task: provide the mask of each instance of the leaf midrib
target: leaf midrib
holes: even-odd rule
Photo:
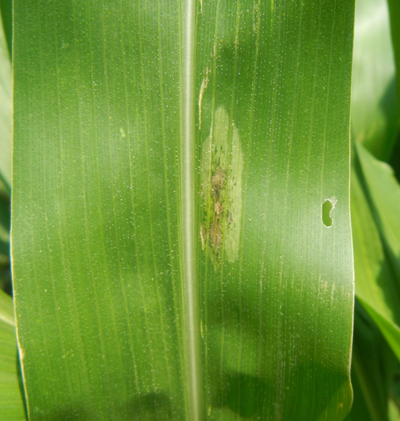
[[[201,370],[199,346],[200,333],[199,329],[198,300],[195,229],[195,198],[194,167],[195,128],[194,117],[195,110],[194,99],[194,74],[195,58],[196,4],[194,0],[184,0],[181,18],[182,29],[181,84],[181,156],[182,161],[181,180],[181,189],[182,193],[180,202],[182,253],[183,258],[182,267],[183,302],[184,338],[186,397],[186,408],[187,418],[194,421],[198,421],[202,418],[203,406],[201,395]]]

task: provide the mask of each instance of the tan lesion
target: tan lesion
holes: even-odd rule
[[[222,200],[222,192],[225,186],[226,175],[226,171],[220,168],[217,168],[216,173],[212,176],[211,183],[211,195],[214,200],[214,218],[209,229],[209,238],[212,246],[215,250],[219,250],[221,246],[222,242],[222,236],[223,236],[221,227],[223,216],[225,206]]]
[[[222,244],[223,236],[223,228],[225,207],[224,194],[227,174],[225,170],[219,167],[216,170],[213,175],[212,173],[210,186],[211,186],[210,193],[212,204],[213,214],[209,216],[208,223],[204,221],[201,225],[200,233],[202,242],[202,247],[204,251],[206,244],[210,247],[214,254],[214,264],[218,258]]]
[[[218,251],[217,252],[218,254],[222,243],[222,236],[223,236],[221,228],[221,224],[219,220],[218,219],[214,219],[214,220],[210,227],[209,232],[209,239],[214,250]]]
[[[207,250],[216,270],[220,266],[223,249],[228,261],[232,262],[237,259],[239,241],[241,213],[241,177],[243,166],[243,159],[238,132],[234,124],[230,124],[229,116],[223,108],[219,108],[215,114],[214,133],[210,128],[210,136],[203,142],[200,170],[201,190],[203,214],[200,229],[200,236],[203,250]],[[232,134],[229,135],[229,127],[232,127]]]
[[[211,196],[215,197],[217,203],[220,199],[221,193],[225,186],[226,176],[226,171],[218,167],[216,170],[215,174],[212,176],[211,181]]]

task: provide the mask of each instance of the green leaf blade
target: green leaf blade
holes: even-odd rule
[[[120,8],[97,8],[93,2],[82,4],[66,2],[47,7],[48,13],[42,14],[42,4],[33,2],[22,9],[16,8],[15,17],[21,26],[21,35],[15,39],[16,81],[31,79],[30,89],[16,82],[16,98],[23,96],[19,106],[31,108],[35,104],[32,120],[25,125],[23,119],[30,115],[16,111],[15,129],[17,139],[38,139],[24,152],[16,141],[16,168],[40,157],[44,171],[26,173],[26,179],[15,180],[16,190],[34,205],[25,213],[14,208],[15,220],[34,224],[29,236],[14,230],[14,249],[22,253],[14,266],[16,283],[15,298],[17,317],[25,322],[19,329],[20,341],[26,357],[43,354],[44,365],[24,364],[30,417],[84,417],[93,414],[105,420],[110,411],[116,419],[129,419],[135,412],[151,419],[182,419],[184,415],[181,374],[180,328],[180,286],[176,192],[180,190],[176,155],[179,150],[179,137],[171,136],[179,127],[179,114],[174,115],[179,99],[179,75],[175,71],[165,78],[170,82],[163,92],[166,106],[170,106],[172,119],[167,121],[157,104],[160,96],[159,52],[149,47],[160,37],[157,19],[140,5],[121,4]],[[167,29],[178,26],[178,16],[162,29],[170,40],[164,62],[165,69],[179,61],[178,32]],[[20,75],[18,63],[26,62],[27,56],[31,74]],[[143,34],[135,43],[127,43],[132,34]],[[44,342],[36,342],[29,332],[37,332]],[[65,378],[65,387],[60,390],[56,387],[60,378]],[[47,388],[39,387],[43,376],[47,378]],[[30,280],[42,278],[40,289]],[[31,306],[26,292],[33,288]],[[164,149],[164,136],[173,139]],[[160,161],[165,153],[167,166],[160,166]],[[31,37],[30,28],[36,28],[35,38]],[[42,139],[48,139],[46,149]],[[46,208],[43,220],[42,205]]]
[[[348,410],[351,398],[348,377],[349,356],[344,350],[350,347],[351,326],[344,321],[352,319],[352,262],[350,256],[347,178],[349,169],[348,148],[347,104],[337,93],[349,92],[343,75],[351,68],[339,62],[349,44],[345,36],[337,46],[332,37],[346,33],[344,20],[332,25],[331,16],[348,16],[352,12],[342,4],[330,7],[321,1],[311,13],[311,3],[292,5],[272,5],[260,3],[247,7],[240,3],[230,6],[215,2],[212,6],[204,4],[199,19],[198,125],[199,129],[198,161],[200,165],[199,231],[200,277],[203,282],[204,305],[201,313],[205,348],[208,417],[212,420],[251,416],[272,419],[340,419]],[[235,193],[210,193],[207,200],[207,187],[215,189],[219,178],[238,180],[237,169],[240,164],[228,166],[239,149],[238,136],[244,163],[242,178],[242,219],[235,220]],[[241,229],[238,257],[228,250],[218,251],[219,234],[217,221],[223,220],[221,229],[222,237],[237,222]],[[322,224],[322,203],[329,198],[335,203],[332,229]],[[346,339],[339,346],[321,332],[340,330]],[[210,139],[214,149],[225,148],[231,155],[227,159],[217,152],[207,155]],[[343,358],[340,372],[328,367],[327,361]],[[210,174],[207,182],[203,180],[202,172]],[[331,126],[343,131],[333,134]],[[325,390],[327,377],[332,382]],[[335,69],[326,76],[325,69]],[[222,248],[231,246],[222,242]]]

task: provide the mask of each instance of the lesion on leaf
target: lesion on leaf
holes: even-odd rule
[[[200,236],[203,250],[209,255],[216,269],[218,269],[223,255],[232,263],[238,258],[242,215],[242,187],[243,155],[238,130],[223,107],[219,107],[215,113],[209,136],[203,143],[200,163],[201,197],[202,201],[202,213],[200,229]]]

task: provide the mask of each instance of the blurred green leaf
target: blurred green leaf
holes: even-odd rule
[[[394,173],[395,176],[398,181],[400,181],[400,133],[398,133],[396,139],[394,148],[393,148],[390,160],[388,162],[393,169]]]
[[[0,187],[0,255],[2,254],[8,257],[9,253],[9,241],[10,219],[10,206],[9,199],[8,195],[3,195],[1,191],[1,185]],[[1,179],[0,183],[1,184]]]
[[[0,9],[0,177],[5,183],[10,190],[11,183],[11,160],[12,138],[12,81],[10,57],[2,24],[1,14],[3,9]]]
[[[400,410],[399,408],[393,400],[389,400],[389,420],[392,421],[399,421],[400,419]]]
[[[389,417],[390,421],[399,421],[400,419],[400,365],[398,365],[398,369],[396,374],[395,375],[394,380],[391,391],[391,397],[389,401]]]
[[[393,174],[393,170],[387,164],[376,159],[371,155],[360,145],[356,145],[357,152],[365,181],[371,201],[371,206],[374,212],[374,216],[381,235],[390,264],[399,285],[400,279],[400,187]]]
[[[12,49],[12,0],[0,0],[0,13],[2,20],[5,35],[9,53],[11,57]]]
[[[388,160],[393,147],[398,126],[398,111],[396,95],[396,84],[394,58],[390,32],[387,0],[357,0],[354,34],[351,109],[351,130],[353,138],[364,145],[368,150],[381,160]]]
[[[400,69],[400,29],[399,25],[400,17],[400,3],[396,0],[387,0],[389,9],[390,23],[391,37],[392,35],[393,50],[395,60],[396,68],[397,78],[399,81]],[[400,98],[400,82],[397,85],[397,95],[398,101]]]
[[[10,219],[10,201],[11,163],[11,129],[12,125],[11,118],[11,69],[9,56],[6,50],[4,35],[2,26],[1,15],[3,11],[3,3],[0,3],[0,289],[6,290],[11,292],[9,261],[9,241]]]
[[[14,137],[12,246],[15,308],[29,414],[31,420],[93,419],[196,420],[205,417],[210,420],[269,419],[273,420],[342,420],[352,404],[349,371],[353,307],[353,278],[349,202],[349,119],[353,5],[349,0],[314,0],[286,2],[119,2],[27,0],[14,6]],[[332,206],[326,227],[323,222],[322,209],[327,200]]]
[[[352,221],[356,282],[356,295],[364,301],[377,308],[379,312],[392,319],[397,323],[400,319],[400,313],[398,291],[398,286],[386,257],[379,232],[374,220],[372,211],[369,204],[362,187],[362,175],[354,167],[352,173],[351,196]]]
[[[354,389],[354,404],[347,420],[399,420],[391,388],[393,380],[398,372],[398,363],[390,369],[392,358],[385,350],[386,346],[374,331],[378,328],[400,361],[400,318],[399,247],[398,240],[400,232],[396,218],[399,214],[399,189],[389,167],[372,157],[360,144],[356,144],[351,186],[351,203],[356,285],[356,295],[376,325],[367,327],[364,316],[360,318],[360,311],[356,312],[354,334],[352,369],[352,381]],[[395,95],[396,88],[392,46],[388,34],[387,2],[378,0],[357,1],[356,14],[352,98],[352,134],[354,138],[380,159],[388,160],[396,165],[396,153],[398,146],[391,150],[397,137],[398,112]]]
[[[400,360],[400,293],[397,266],[398,244],[396,230],[399,226],[397,220],[396,205],[400,203],[396,197],[400,193],[388,165],[376,160],[360,145],[355,145],[359,161],[353,168],[351,197],[356,286],[356,295],[374,321]]]
[[[360,300],[364,307],[372,318],[381,331],[384,336],[399,360],[400,360],[400,345],[399,347],[400,330],[399,326],[392,321],[391,319],[384,316],[372,306],[370,306],[366,301]]]
[[[26,420],[22,395],[22,390],[19,379],[19,365],[15,334],[15,327],[12,304],[12,298],[0,290],[0,397],[0,419],[10,421],[15,421]]]
[[[349,414],[345,420],[349,421],[383,421],[388,420],[388,403],[394,375],[398,366],[396,358],[378,329],[361,305],[356,300],[355,313],[355,328],[353,340],[352,371],[352,383],[354,391],[354,398],[353,405]]]

